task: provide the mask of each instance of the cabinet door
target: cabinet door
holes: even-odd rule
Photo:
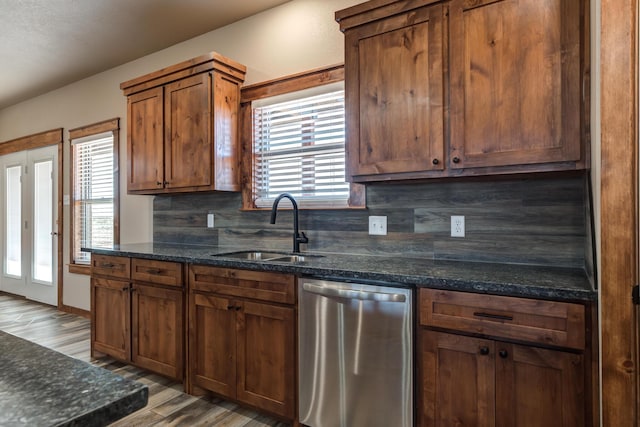
[[[132,354],[131,359],[135,364],[179,381],[183,378],[184,321],[183,294],[181,290],[167,289],[150,286],[139,285],[134,283],[132,291]]]
[[[127,148],[128,156],[127,161],[128,171],[128,191],[153,190],[163,188],[164,174],[164,163],[163,152],[164,148],[163,113],[163,89],[158,87],[128,96],[128,135]]]
[[[129,282],[123,281],[92,277],[91,282],[91,308],[92,326],[91,330],[92,356],[95,350],[121,360],[129,360],[130,356],[130,303]]]
[[[190,321],[189,349],[191,384],[201,388],[234,398],[236,394],[236,312],[234,302],[230,299],[200,294],[191,294],[189,311]]]
[[[580,0],[484,0],[476,1],[452,0],[450,8],[451,143],[450,166],[456,168],[487,167],[573,161],[581,159],[581,124],[580,17],[581,13]]]
[[[213,77],[212,101],[213,111],[214,170],[214,185],[216,190],[225,191],[239,191],[239,158],[240,154],[239,133],[239,122],[240,88],[241,84],[239,81],[230,79],[222,73],[214,72]]]
[[[422,329],[419,336],[420,343],[418,359],[420,364],[419,373],[420,377],[418,393],[420,402],[418,408],[419,425],[424,427],[459,426],[493,427],[495,422],[495,354],[494,341],[432,331]]]
[[[180,80],[165,86],[165,187],[170,189],[175,188],[210,186],[212,182],[212,153],[211,128],[211,77],[205,73]]]
[[[565,352],[496,342],[496,353],[496,423],[496,427],[546,427],[550,426],[567,427],[585,425],[585,415],[584,364],[582,355]]]
[[[238,378],[237,399],[293,420],[295,413],[294,406],[296,390],[295,373],[295,347],[294,343],[295,329],[295,317],[293,308],[243,301],[242,310],[238,311]]]
[[[411,173],[443,169],[444,138],[443,133],[444,114],[443,105],[443,6],[437,5],[419,9],[349,30],[345,36],[345,73],[347,122],[347,158],[348,173],[355,181],[368,179],[360,175],[378,176],[386,174]],[[395,179],[391,174],[387,179]]]

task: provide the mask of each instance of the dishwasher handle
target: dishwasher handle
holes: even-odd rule
[[[338,297],[342,298],[383,302],[397,302],[404,303],[406,300],[406,295],[395,293],[375,292],[371,292],[352,289],[346,289],[329,285],[320,286],[306,282],[302,284],[305,291],[328,297]]]

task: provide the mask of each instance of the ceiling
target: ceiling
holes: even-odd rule
[[[229,24],[272,7],[285,3],[290,0],[18,0],[0,0],[0,109],[55,89]]]

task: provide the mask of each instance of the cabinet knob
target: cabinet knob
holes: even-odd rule
[[[157,186],[161,186],[164,184],[160,181],[157,181],[156,184]]]
[[[453,163],[457,163],[456,164],[460,162],[460,158],[458,157],[453,157],[453,160],[452,158]]]
[[[122,291],[128,291],[129,289],[129,287],[127,286],[125,287],[124,288],[123,286]]]
[[[439,160],[436,158],[435,157],[432,161],[433,165],[437,165],[439,164]]]
[[[489,348],[485,346],[484,346],[480,348],[480,354],[483,355],[488,355],[489,353]]]
[[[499,356],[502,358],[506,358],[508,357],[508,353],[505,349],[499,351]]]

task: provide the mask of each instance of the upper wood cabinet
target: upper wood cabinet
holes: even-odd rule
[[[579,169],[588,167],[588,143],[585,120],[588,104],[582,93],[588,62],[585,10],[583,0],[454,0],[443,2],[431,0],[414,1],[373,0],[335,13],[345,37],[345,80],[346,94],[348,175],[356,182]]]
[[[452,0],[450,7],[451,143],[450,159],[452,168],[488,167],[563,162],[576,162],[581,160],[581,97],[582,81],[580,69],[581,22],[580,0],[487,0],[472,2],[461,0]]]
[[[238,117],[240,86],[244,79],[245,67],[216,53],[211,53],[123,83],[121,88],[127,97],[128,107],[127,176],[129,193],[149,194],[216,190],[239,191],[239,174]]]
[[[443,170],[444,160],[443,19],[443,5],[417,8],[411,12],[396,15],[359,26],[346,32],[345,73],[348,146],[348,173],[354,177],[434,170]]]
[[[164,174],[163,91],[163,87],[157,87],[128,96],[128,111],[127,115],[128,125],[127,158],[128,174],[128,191],[132,192],[163,188]]]

